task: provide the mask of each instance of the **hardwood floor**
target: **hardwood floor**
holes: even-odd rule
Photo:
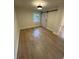
[[[20,35],[19,45],[18,50],[17,59],[63,59],[64,55],[64,41],[60,38],[53,34],[49,31],[43,28],[40,27],[38,28],[31,29],[21,30]]]

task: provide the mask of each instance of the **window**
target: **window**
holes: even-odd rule
[[[41,13],[39,12],[33,12],[33,20],[35,24],[38,24],[40,21],[40,17]]]

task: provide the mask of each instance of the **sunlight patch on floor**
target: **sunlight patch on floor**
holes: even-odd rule
[[[36,39],[36,37],[39,38],[40,34],[40,30],[39,29],[35,29],[33,32],[33,35]]]

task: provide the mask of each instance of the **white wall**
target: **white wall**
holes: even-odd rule
[[[55,33],[56,34],[58,34],[61,24],[63,16],[64,9],[63,8],[59,8],[58,11],[48,12],[47,23],[47,29],[48,29]]]
[[[23,8],[16,8],[16,13],[18,18],[20,29],[24,29],[33,27],[38,26],[40,26],[40,23],[37,25],[34,24],[33,19],[33,12],[34,11]]]
[[[64,38],[64,22],[64,18],[62,18],[63,20],[62,20],[60,28],[58,34],[60,37]]]
[[[19,31],[18,21],[16,16],[16,12],[14,10],[14,59],[17,59],[17,55],[18,47],[19,38],[19,34],[20,30]]]

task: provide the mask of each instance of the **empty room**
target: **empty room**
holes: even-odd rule
[[[14,59],[64,59],[64,0],[14,0]]]

